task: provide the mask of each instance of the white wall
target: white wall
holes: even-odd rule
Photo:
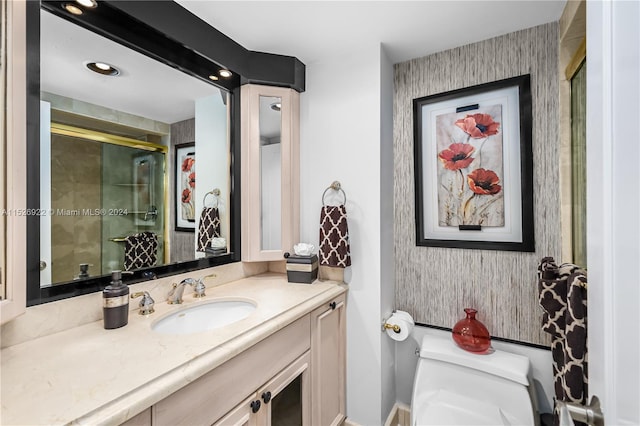
[[[226,189],[230,188],[229,177],[229,171],[227,167],[211,167],[212,164],[226,164],[226,161],[220,161],[221,158],[227,159],[229,150],[227,132],[227,109],[219,93],[207,97],[198,99],[195,103],[195,127],[196,165],[195,227],[196,231],[195,248],[197,248],[197,233],[200,217],[203,207],[204,194],[216,188],[222,190],[218,205],[221,224],[221,231],[222,237],[229,239],[228,220],[224,220],[228,213],[228,193]],[[215,205],[213,195],[208,195],[206,205],[209,207]],[[196,258],[204,257],[204,253],[196,251]]]
[[[51,120],[51,103],[41,100],[40,103],[40,209],[47,211],[51,209]],[[40,272],[40,280],[41,286],[52,284],[52,255],[51,250],[52,214],[45,214],[40,217],[40,261],[46,263],[47,267]]]
[[[322,192],[335,180],[340,181],[347,196],[347,209],[351,249],[352,267],[345,274],[349,282],[347,313],[347,416],[360,425],[378,425],[383,423],[387,413],[382,414],[382,394],[387,398],[393,394],[389,380],[392,363],[386,346],[383,365],[381,322],[382,317],[381,306],[393,304],[393,291],[384,290],[381,275],[382,256],[380,230],[383,225],[381,214],[381,169],[389,166],[381,167],[381,129],[388,136],[389,116],[381,120],[381,51],[379,43],[371,43],[344,57],[338,57],[322,62],[306,64],[307,91],[301,94],[301,240],[317,245]],[[390,216],[385,218],[386,225],[391,226],[392,221]],[[384,97],[390,98],[386,88]],[[382,376],[383,369],[385,373],[384,386]],[[389,66],[385,59],[385,68]]]
[[[382,47],[381,49],[380,72],[381,77],[380,92],[381,99],[380,116],[380,166],[381,170],[380,181],[380,238],[381,256],[380,260],[381,274],[381,289],[380,310],[384,319],[388,318],[395,308],[395,271],[394,228],[393,224],[394,216],[393,194],[394,188],[393,120],[393,66]],[[385,419],[396,401],[395,374],[396,363],[395,350],[395,342],[383,335],[381,342],[382,405],[381,410],[382,419]]]
[[[587,3],[587,167],[587,246],[589,274],[589,394],[600,397],[607,424],[640,424],[640,364],[640,333],[638,329],[637,309],[640,304],[640,289],[638,285],[640,250],[640,189],[637,184],[640,174],[637,164],[640,159],[640,149],[638,145],[637,125],[640,114],[640,30],[640,3],[633,1],[599,2],[591,1]]]
[[[261,145],[260,152],[261,199],[262,222],[261,220],[262,243],[260,247],[264,250],[278,250],[282,248],[281,238],[282,234],[281,217],[282,198],[281,193],[282,184],[281,149],[281,142],[268,145]]]

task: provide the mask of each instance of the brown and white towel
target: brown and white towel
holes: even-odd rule
[[[323,206],[321,211],[320,220],[319,251],[318,255],[319,259],[319,264],[324,266],[339,267],[343,268],[351,266],[350,249],[348,234],[347,217],[345,205],[338,206]]]
[[[207,247],[211,247],[211,242],[213,238],[221,237],[219,211],[217,207],[204,207],[201,213],[198,230],[198,242],[197,251],[205,252]]]
[[[124,270],[128,271],[134,269],[152,266],[156,265],[157,257],[158,239],[156,234],[151,232],[143,232],[125,237]]]
[[[563,264],[558,267],[552,258],[547,257],[541,260],[538,270],[538,280],[539,302],[544,310],[542,325],[542,329],[552,335],[552,351],[555,394],[556,400],[581,404],[586,404],[588,392],[587,347],[587,282],[586,271],[573,264]],[[558,424],[559,420],[559,413],[556,406],[553,423]],[[576,422],[576,426],[584,424]]]

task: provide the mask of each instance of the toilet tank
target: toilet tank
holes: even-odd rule
[[[527,357],[496,350],[486,354],[477,354],[468,352],[458,347],[449,336],[438,336],[426,335],[422,341],[412,397],[411,425],[446,424],[505,424],[534,425],[538,423],[529,388],[529,375],[530,363]]]

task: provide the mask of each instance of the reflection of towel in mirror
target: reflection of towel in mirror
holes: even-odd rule
[[[586,404],[588,391],[587,354],[587,280],[586,271],[572,264],[563,264],[558,267],[552,258],[548,257],[542,260],[538,268],[538,279],[539,301],[544,310],[542,325],[542,329],[552,336],[552,353],[556,400],[581,404]],[[558,424],[560,414],[556,406],[555,413],[555,424]],[[584,424],[576,422],[576,426]]]
[[[318,256],[320,265],[345,268],[351,265],[346,209],[344,205],[338,206],[323,206],[321,211],[320,224],[320,233],[319,238],[320,244]]]
[[[197,251],[204,252],[206,248],[211,246],[211,242],[214,237],[220,237],[220,221],[218,208],[212,207],[204,207],[201,214],[198,229]]]
[[[127,236],[125,242],[124,270],[131,270],[155,265],[157,260],[158,239],[156,234],[151,232],[144,232],[133,235]]]

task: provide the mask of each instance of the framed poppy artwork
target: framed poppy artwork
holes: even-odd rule
[[[175,145],[175,183],[176,187],[175,191],[175,210],[176,214],[175,231],[195,232],[195,187],[196,183],[195,166],[195,142]]]
[[[423,246],[520,251],[534,251],[532,164],[532,133],[530,75],[526,75],[420,98],[413,100],[416,219],[416,245]]]

